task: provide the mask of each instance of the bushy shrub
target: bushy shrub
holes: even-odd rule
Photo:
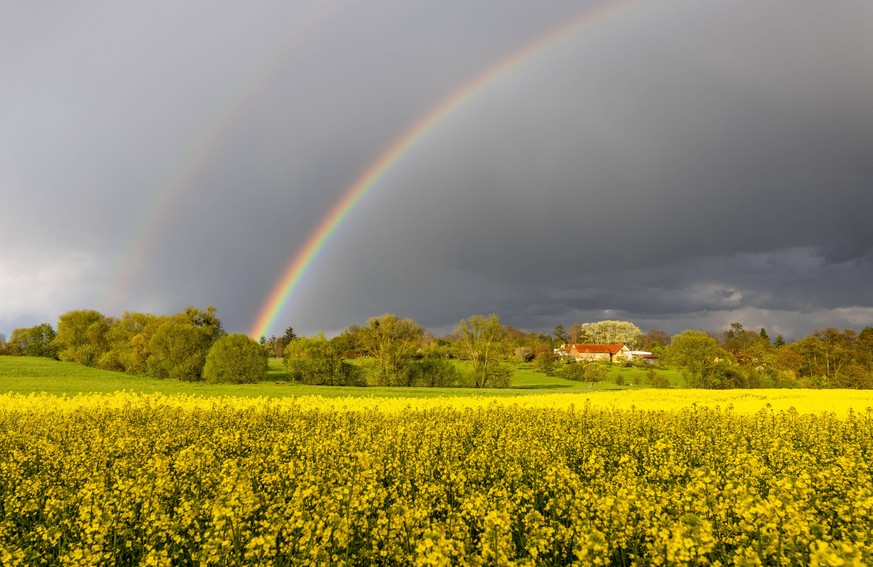
[[[220,338],[214,343],[207,354],[202,377],[208,382],[221,383],[257,383],[265,377],[267,368],[267,357],[266,353],[259,343],[242,334],[231,334]]]
[[[161,378],[174,378],[186,381],[196,381],[201,379],[206,357],[213,342],[212,334],[209,330],[184,321],[173,319],[162,324],[151,339],[149,345],[150,354],[148,364],[150,375]]]
[[[537,354],[534,360],[534,363],[538,370],[548,376],[554,376],[558,362],[555,354],[551,351],[544,351]]]
[[[461,376],[459,370],[447,359],[436,355],[424,357],[413,365],[412,370],[414,379],[413,383],[418,386],[435,387],[450,387],[457,386],[461,381]]]
[[[344,361],[342,354],[335,344],[329,341],[321,334],[314,337],[296,339],[287,345],[284,352],[285,365],[291,380],[300,383],[314,385],[330,385],[343,386],[364,385],[364,381],[361,373],[358,368]]]
[[[666,376],[653,370],[649,370],[647,373],[647,378],[651,386],[655,388],[667,388],[671,387],[669,380]]]

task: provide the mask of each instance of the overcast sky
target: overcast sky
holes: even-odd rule
[[[214,305],[229,332],[248,332],[284,270],[331,207],[385,150],[424,115],[527,45],[539,48],[486,84],[403,153],[345,218],[308,269],[271,331],[277,335],[290,325],[300,334],[337,331],[386,312],[410,317],[440,335],[470,314],[498,313],[502,321],[530,331],[605,319],[631,320],[642,328],[721,330],[734,321],[793,339],[825,326],[860,328],[873,324],[873,7],[869,0],[755,0],[598,2],[434,1],[202,2],[2,2],[0,13],[0,332],[50,321],[71,309],[92,308],[113,316],[130,310],[173,314],[188,305]],[[542,42],[568,21],[584,22],[552,41]]]

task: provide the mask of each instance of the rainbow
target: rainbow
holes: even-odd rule
[[[296,17],[286,32],[279,39],[257,62],[230,93],[225,96],[210,114],[200,129],[196,131],[186,149],[155,192],[154,197],[132,232],[120,255],[121,260],[103,295],[103,309],[113,313],[119,308],[146,256],[160,232],[161,222],[190,187],[198,174],[218,147],[236,118],[247,107],[256,94],[263,90],[295,47],[312,35],[319,27],[339,6],[338,1],[312,0],[297,11]]]
[[[256,339],[267,334],[297,288],[302,278],[331,237],[356,205],[398,161],[410,149],[450,115],[501,76],[582,28],[602,19],[632,4],[633,0],[611,1],[584,11],[580,15],[516,50],[452,93],[415,122],[379,154],[377,158],[345,191],[339,201],[334,204],[292,259],[271,292],[252,325],[249,336]]]

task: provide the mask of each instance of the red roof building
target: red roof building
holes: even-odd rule
[[[559,349],[559,353],[565,356],[571,356],[577,361],[597,361],[599,360],[613,362],[632,359],[629,348],[624,344],[593,344],[574,343],[570,344],[565,344]]]

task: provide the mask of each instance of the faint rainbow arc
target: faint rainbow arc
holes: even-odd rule
[[[256,339],[266,335],[296,289],[309,267],[335,231],[356,205],[395,163],[433,128],[494,81],[512,69],[582,28],[606,17],[639,0],[621,0],[607,3],[585,11],[580,15],[516,50],[490,67],[444,99],[415,122],[379,154],[378,158],[348,187],[339,201],[334,204],[292,259],[268,297],[252,326],[248,336]]]
[[[144,257],[157,238],[162,221],[173,208],[175,204],[191,186],[195,177],[203,168],[224,137],[236,118],[256,94],[263,90],[276,73],[278,68],[292,50],[314,32],[318,23],[331,15],[339,7],[336,0],[312,0],[299,10],[299,16],[294,20],[285,34],[257,62],[231,92],[224,97],[201,127],[196,131],[187,147],[159,186],[144,213],[139,215],[139,219],[120,255],[121,259],[113,277],[109,278],[103,296],[102,309],[112,311],[119,307],[131,284]]]

